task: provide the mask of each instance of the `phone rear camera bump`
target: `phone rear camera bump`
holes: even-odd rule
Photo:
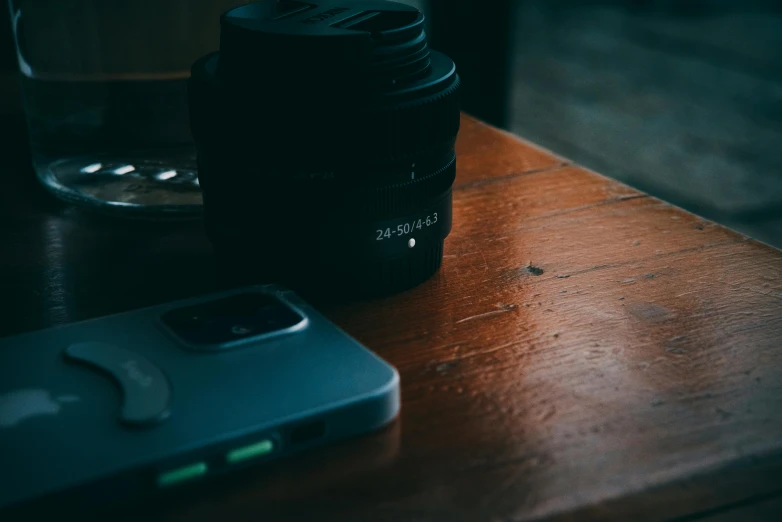
[[[162,322],[181,339],[188,344],[201,346],[218,345],[270,334],[286,330],[302,322],[304,317],[276,297],[263,293],[246,292],[169,311],[161,317]]]

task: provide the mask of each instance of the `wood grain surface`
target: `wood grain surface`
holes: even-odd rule
[[[441,270],[422,286],[392,297],[367,302],[322,306],[328,317],[400,369],[403,411],[393,426],[376,434],[291,459],[163,502],[140,505],[128,520],[197,521],[203,520],[466,521],[710,519],[740,512],[777,516],[782,480],[782,253],[568,162],[465,116],[458,144],[458,172],[454,195],[454,226]],[[98,217],[53,201],[36,186],[31,172],[20,161],[3,172],[9,189],[0,192],[0,283],[6,302],[0,333],[5,335],[195,295],[217,287],[209,246],[198,223],[129,222]]]

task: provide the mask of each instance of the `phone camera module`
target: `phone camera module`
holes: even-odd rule
[[[190,345],[219,345],[236,341],[249,339],[289,329],[304,320],[303,316],[275,297],[260,293],[244,293],[169,311],[162,316],[162,322],[181,339]]]

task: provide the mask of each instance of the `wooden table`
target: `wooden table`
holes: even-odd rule
[[[379,300],[323,308],[332,319],[398,368],[402,378],[403,412],[393,427],[362,439],[292,459],[158,506],[144,505],[128,518],[174,521],[214,520],[461,521],[698,519],[721,521],[780,516],[782,503],[782,253],[559,158],[465,116],[458,144],[459,163],[454,202],[454,225],[441,271],[425,284],[403,294]],[[0,194],[0,283],[6,303],[0,334],[5,335],[199,294],[216,287],[210,248],[199,223],[160,224],[106,219],[55,202],[38,188],[23,157],[3,173],[4,190]]]

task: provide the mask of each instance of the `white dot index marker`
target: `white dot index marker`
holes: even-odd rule
[[[411,238],[408,242],[408,246],[409,248],[413,248],[415,245],[416,244],[415,239]]]

